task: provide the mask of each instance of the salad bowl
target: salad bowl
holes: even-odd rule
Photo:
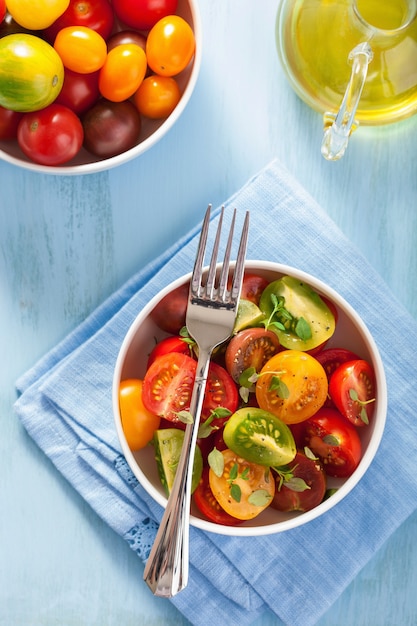
[[[366,426],[357,429],[361,444],[361,457],[358,465],[351,475],[345,478],[337,477],[327,477],[327,489],[332,495],[323,499],[320,504],[309,510],[283,512],[269,506],[258,515],[235,526],[219,524],[205,518],[196,505],[192,503],[190,524],[205,531],[234,536],[259,536],[285,531],[304,524],[326,513],[339,503],[357,484],[367,471],[378,449],[385,426],[387,403],[386,381],[383,364],[376,344],[368,328],[353,307],[333,289],[312,275],[289,266],[271,262],[253,260],[245,262],[245,272],[263,277],[270,283],[286,275],[306,284],[328,302],[332,303],[337,321],[334,333],[325,348],[345,348],[370,364],[375,374],[375,399],[372,418]],[[149,355],[157,343],[170,335],[158,326],[155,313],[163,300],[169,299],[170,294],[189,283],[191,274],[187,274],[168,285],[147,304],[138,315],[129,329],[121,345],[115,367],[113,379],[113,407],[115,426],[123,453],[133,473],[145,490],[162,507],[166,506],[167,498],[159,476],[153,445],[149,444],[138,450],[132,450],[129,446],[123,428],[119,400],[120,384],[127,379],[143,379],[146,373]]]

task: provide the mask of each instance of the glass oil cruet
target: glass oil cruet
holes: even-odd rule
[[[327,160],[336,160],[343,156],[352,131],[360,124],[367,125],[387,124],[405,119],[417,111],[417,0],[281,0],[276,21],[276,38],[278,54],[289,81],[296,93],[310,106],[323,114],[324,134],[321,151]]]

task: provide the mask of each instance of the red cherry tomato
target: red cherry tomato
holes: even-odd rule
[[[229,526],[235,526],[244,522],[226,513],[215,498],[212,492],[209,482],[209,468],[205,467],[199,483],[193,495],[194,501],[200,512],[210,521],[219,524]]]
[[[308,447],[321,461],[327,475],[337,477],[348,477],[353,473],[359,464],[362,452],[360,439],[356,428],[337,411],[332,409],[322,408],[316,414],[304,422],[295,425],[292,429],[297,445],[301,448]]]
[[[9,140],[16,139],[17,135],[17,130],[19,123],[23,116],[23,113],[10,110],[1,106],[0,107],[0,140]]]
[[[74,111],[77,115],[81,115],[93,106],[98,100],[100,95],[99,91],[98,82],[99,72],[87,74],[81,74],[65,68],[63,88],[54,102],[62,104]]]
[[[68,108],[60,104],[54,103],[41,110],[25,114],[19,124],[18,129],[18,142],[23,152],[33,161],[40,164],[53,166],[62,164],[67,162],[77,154],[83,144],[83,127],[77,115]]]
[[[291,472],[292,476],[287,480],[281,481],[281,476],[275,473],[276,488],[274,497],[271,506],[281,511],[307,511],[313,509],[321,503],[324,497],[326,490],[326,476],[320,461],[309,458],[303,453],[297,452],[295,459],[288,464],[288,468]],[[304,484],[300,483],[302,480]]]
[[[203,404],[201,419],[203,421],[208,418],[214,410],[220,407],[227,409],[233,414],[237,409],[239,402],[239,396],[237,387],[231,377],[223,367],[214,362],[210,362],[206,391]],[[228,419],[228,417],[216,417],[213,424],[220,429]]]
[[[150,365],[159,357],[172,352],[177,352],[191,356],[191,348],[189,343],[179,336],[172,336],[164,339],[157,343],[151,352],[149,356],[147,365],[147,369],[149,369]]]
[[[337,408],[346,418],[356,426],[361,427],[367,425],[372,417],[374,409],[376,389],[375,386],[375,377],[373,369],[367,361],[361,359],[357,359],[352,361],[348,361],[340,365],[331,376],[329,384],[329,394]]]
[[[243,280],[241,294],[241,298],[252,302],[257,305],[259,304],[260,297],[262,293],[269,283],[267,279],[258,275],[248,273],[248,274],[245,273]]]
[[[177,414],[181,411],[188,411],[190,407],[191,396],[195,378],[197,362],[189,356],[176,352],[171,352],[160,357],[153,362],[145,374],[143,385],[143,401],[146,408],[151,412],[175,423],[181,422]],[[215,363],[211,363],[210,366],[202,412],[202,421],[210,416],[211,412],[220,406],[228,409],[233,412],[237,408],[238,400],[238,392],[232,380],[224,369]],[[215,423],[220,426],[227,418],[219,418]]]
[[[6,5],[5,0],[0,0],[0,22],[4,19],[6,12]]]
[[[178,287],[161,300],[151,313],[152,318],[159,328],[171,334],[178,334],[181,329],[185,324],[186,311],[188,300],[189,288],[189,284],[187,283]]]
[[[177,8],[178,0],[113,0],[112,4],[115,12],[120,21],[124,22],[129,27],[145,31],[151,29],[156,22],[167,15],[175,14]]]
[[[49,27],[44,32],[46,39],[52,43],[54,42],[57,34],[63,28],[71,26],[82,26],[87,27],[99,33],[105,40],[109,37],[112,31],[114,23],[114,15],[112,7],[109,0],[70,0],[69,6],[63,14]]]

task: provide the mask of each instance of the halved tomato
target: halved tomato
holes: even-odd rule
[[[301,447],[307,446],[321,461],[327,475],[337,477],[348,477],[353,473],[359,464],[362,453],[361,442],[356,428],[337,411],[332,409],[323,408],[308,420],[297,425],[297,431],[296,439]]]
[[[229,526],[236,526],[244,521],[240,520],[228,514],[220,505],[214,496],[209,483],[209,468],[205,466],[200,481],[193,495],[195,504],[199,510],[208,520],[218,524]]]
[[[241,298],[248,300],[258,305],[261,295],[268,285],[268,280],[263,277],[256,274],[249,273],[245,273],[243,280],[241,294]]]
[[[239,332],[230,340],[225,353],[225,364],[227,370],[235,382],[239,382],[240,375],[247,369],[252,368],[258,373],[268,360],[279,351],[280,347],[279,339],[275,333],[264,328],[249,328]]]
[[[326,374],[320,363],[312,356],[305,352],[296,350],[285,350],[278,353],[269,360],[261,371],[256,384],[256,396],[259,407],[275,415],[287,424],[300,422],[312,416],[316,411],[322,407],[327,397],[328,385]]]
[[[180,336],[171,336],[165,338],[157,343],[151,352],[148,359],[147,370],[153,362],[159,357],[169,353],[176,352],[192,356],[190,343],[187,340]]]
[[[351,422],[356,426],[362,427],[368,424],[374,412],[376,387],[374,372],[372,366],[366,361],[361,359],[357,359],[352,361],[348,361],[342,364],[335,370],[330,379],[329,386],[329,394],[339,411]]]
[[[326,492],[326,476],[320,461],[307,457],[303,452],[298,452],[293,461],[286,466],[285,471],[286,478],[282,481],[282,476],[279,472],[275,477],[276,483],[276,488],[274,497],[271,506],[281,511],[307,511],[312,509],[319,505],[323,500]]]
[[[237,387],[233,380],[225,369],[215,362],[211,362],[209,368],[206,390],[202,410],[202,421],[208,418],[217,408],[221,407],[226,409],[232,413],[236,412],[239,402],[239,396]],[[228,419],[228,417],[217,417],[215,423],[216,427],[220,428]]]
[[[227,448],[226,450],[217,453],[223,456],[222,469],[217,472],[211,464],[209,474],[209,481],[211,489],[215,498],[223,509],[232,516],[242,520],[252,519],[258,515],[271,504],[275,491],[275,481],[269,468],[245,460]]]

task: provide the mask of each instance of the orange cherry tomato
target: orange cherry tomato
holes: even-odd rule
[[[153,119],[160,119],[168,117],[176,107],[181,97],[181,93],[178,85],[174,77],[153,75],[144,79],[134,97],[134,102],[140,113],[146,117]]]
[[[138,450],[146,446],[151,440],[160,423],[160,418],[149,411],[144,406],[142,400],[142,381],[138,379],[128,379],[120,383],[119,398],[120,411],[123,430],[127,443],[132,450]]]
[[[115,102],[120,102],[129,98],[135,93],[141,84],[145,76],[147,69],[147,64],[146,55],[143,49],[139,46],[135,44],[121,44],[112,49],[108,54],[105,62],[100,70],[99,79],[99,90],[103,97]]]
[[[186,68],[193,56],[195,51],[195,40],[193,31],[189,24],[182,18],[176,15],[172,15],[161,19],[157,22],[149,32],[146,45],[146,51],[149,67],[157,74],[167,76],[173,76],[179,73]]]
[[[95,31],[87,27],[79,26],[73,27],[66,27],[59,31],[54,42],[54,47],[60,56],[65,67],[75,72],[86,74],[97,71],[104,65],[107,55],[107,46],[105,41],[101,35]]]

